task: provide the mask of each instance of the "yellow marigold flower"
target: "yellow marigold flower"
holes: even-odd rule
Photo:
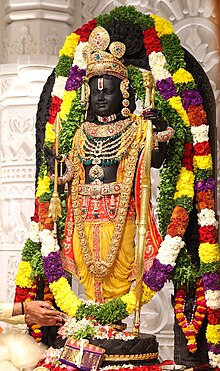
[[[126,309],[129,314],[130,314],[135,310],[136,302],[136,298],[134,290],[131,290],[130,292],[122,296],[121,299],[126,305]]]
[[[219,344],[220,342],[220,324],[214,325],[207,324],[206,336],[207,342],[209,342],[215,345]]]
[[[61,105],[60,112],[60,117],[62,120],[66,120],[66,118],[68,115],[70,111],[72,104],[72,103],[76,96],[76,91],[74,90],[70,91],[65,91],[64,94],[63,101]]]
[[[194,197],[194,180],[195,176],[194,176],[193,172],[189,171],[184,166],[180,171],[179,176],[176,187],[177,190],[174,195],[174,199],[176,199],[184,195],[189,197],[192,198]]]
[[[38,180],[38,184],[37,188],[36,197],[40,197],[43,193],[45,193],[49,192],[50,186],[50,179],[46,174],[43,178],[39,177]]]
[[[76,317],[76,312],[81,303],[81,302],[73,292],[66,278],[62,277],[57,281],[52,282],[54,283],[50,283],[50,289],[54,296],[54,298],[58,306],[63,312],[72,317]]]
[[[202,169],[212,169],[212,158],[211,154],[207,154],[209,155],[201,156],[194,156],[193,159],[193,165],[195,170]]]
[[[21,261],[19,265],[18,270],[16,277],[16,285],[21,287],[22,288],[31,288],[33,283],[33,282],[30,278],[30,277],[32,270],[30,263],[26,261]]]
[[[32,330],[35,330],[33,331],[37,332],[37,329],[38,329],[42,326],[39,326],[41,325],[35,324],[31,326]],[[39,332],[41,331],[38,330],[38,331]]]
[[[204,263],[209,263],[216,262],[220,261],[219,247],[217,243],[215,244],[211,244],[207,242],[208,243],[201,243],[199,247],[199,254],[200,260]]]
[[[174,83],[177,84],[192,82],[194,81],[193,77],[189,72],[182,68],[180,68],[173,74],[172,78]]]
[[[55,139],[55,133],[53,129],[53,125],[49,123],[46,124],[45,137],[45,141],[48,142],[54,143]]]
[[[152,298],[155,294],[156,292],[150,289],[147,285],[143,283],[142,287],[143,285],[142,301],[142,305],[147,304]]]
[[[182,319],[180,318],[184,319],[184,317],[183,313],[177,313],[176,316],[177,319]]]
[[[62,48],[59,52],[59,56],[65,55],[71,58],[73,58],[75,51],[76,47],[78,44],[80,37],[80,36],[74,33],[71,34],[67,36],[64,44]]]
[[[150,16],[154,19],[155,25],[155,29],[159,38],[164,35],[168,35],[173,33],[174,31],[173,27],[170,21],[169,21],[154,14],[153,14]]]
[[[178,95],[177,97],[172,97],[168,100],[172,108],[176,110],[183,120],[186,126],[190,126],[190,124],[187,113],[186,112],[182,105],[181,99]]]
[[[220,261],[219,247],[217,243],[215,244],[211,244],[207,242],[208,243],[201,243],[199,247],[199,255],[202,262],[207,263],[216,262]]]
[[[33,331],[37,334],[38,334],[42,331],[41,330],[37,328]]]

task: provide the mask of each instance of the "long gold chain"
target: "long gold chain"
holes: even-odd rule
[[[86,235],[81,211],[78,191],[79,179],[79,166],[78,149],[74,148],[70,157],[73,156],[74,174],[71,191],[72,193],[72,201],[74,217],[74,223],[78,234],[85,263],[89,272],[97,279],[101,279],[106,277],[115,260],[121,240],[124,229],[127,212],[135,171],[139,150],[139,145],[138,141],[134,140],[131,146],[128,156],[122,187],[121,195],[119,203],[118,213],[115,222],[113,234],[109,247],[105,261],[97,260],[93,258]]]

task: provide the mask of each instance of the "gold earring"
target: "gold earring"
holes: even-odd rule
[[[121,111],[121,113],[124,117],[128,117],[130,114],[130,109],[128,107],[130,103],[128,97],[129,99],[129,94],[128,90],[129,86],[129,80],[127,79],[123,79],[120,84],[120,88],[123,98],[122,103],[123,107]]]
[[[90,92],[90,88],[89,86],[87,77],[84,76],[83,79],[83,81],[81,89],[81,103],[82,105],[86,105],[87,107],[89,100]]]

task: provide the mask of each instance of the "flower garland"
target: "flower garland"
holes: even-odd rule
[[[201,327],[207,311],[205,298],[204,293],[204,289],[202,285],[202,280],[196,283],[196,300],[195,302],[192,316],[190,320],[187,320],[186,316],[184,312],[185,310],[186,288],[181,288],[177,290],[175,298],[175,304],[174,308],[176,317],[179,325],[184,333],[187,340],[187,347],[190,352],[195,353],[197,349],[196,337]]]
[[[68,154],[71,145],[71,141],[75,131],[84,120],[84,109],[80,105],[80,90],[82,77],[86,68],[82,58],[82,50],[85,45],[92,30],[99,24],[103,26],[110,19],[119,19],[141,25],[143,32],[146,51],[157,88],[156,105],[175,130],[175,136],[170,143],[167,159],[161,175],[159,207],[160,225],[164,238],[152,267],[144,276],[143,289],[143,303],[147,303],[172,275],[179,253],[184,245],[183,238],[196,191],[200,240],[199,255],[201,263],[201,270],[208,310],[208,317],[207,338],[209,345],[209,355],[211,366],[220,365],[220,323],[219,319],[220,295],[220,283],[217,271],[220,260],[216,232],[217,224],[214,212],[214,184],[212,176],[212,162],[211,158],[206,115],[202,105],[202,100],[191,74],[185,70],[184,54],[179,41],[170,22],[155,15],[144,15],[130,6],[117,8],[108,15],[103,15],[85,25],[67,37],[63,47],[59,53],[60,57],[56,70],[56,78],[52,94],[52,102],[45,134],[45,143],[52,148],[54,145],[55,135],[51,127],[59,110],[63,126],[60,139],[60,152]],[[135,295],[133,291],[117,299],[102,305],[82,303],[71,290],[62,267],[58,243],[54,240],[51,226],[47,214],[43,213],[45,220],[41,221],[42,235],[40,239],[45,273],[55,300],[60,309],[69,315],[79,318],[94,315],[96,319],[100,320],[107,306],[111,306],[112,314],[117,307],[121,309],[117,313],[117,320],[125,318],[135,309]],[[36,198],[39,203],[50,200],[51,186],[44,161],[40,170]],[[188,157],[193,151],[193,168],[189,164]],[[136,68],[134,76],[140,76]],[[143,90],[139,89],[138,93],[142,94]],[[37,216],[36,223],[41,217]],[[196,185],[194,189],[194,180]]]

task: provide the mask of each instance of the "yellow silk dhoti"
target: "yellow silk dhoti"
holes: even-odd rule
[[[129,279],[134,264],[135,248],[134,240],[136,232],[136,226],[135,222],[131,220],[127,220],[125,226],[123,236],[117,252],[116,259],[112,267],[109,271],[107,276],[101,280],[101,286],[103,299],[107,300],[119,297],[129,291],[131,283]],[[114,222],[110,221],[104,222],[90,222],[84,222],[85,231],[93,257],[100,255],[100,260],[105,260],[112,237],[114,229]],[[77,265],[80,281],[84,286],[87,298],[90,300],[95,300],[95,294],[96,278],[88,271],[83,257],[77,232],[75,228],[74,232],[73,243],[74,257]]]

